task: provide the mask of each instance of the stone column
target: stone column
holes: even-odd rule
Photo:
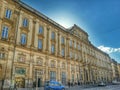
[[[67,36],[66,43],[66,54],[65,52],[66,57],[69,57],[70,50],[69,49],[69,38]]]
[[[57,55],[60,56],[60,33],[58,31],[57,43],[58,43],[57,50],[58,48],[57,52]]]
[[[49,34],[50,28],[47,27],[46,31],[47,29],[46,36],[46,51],[48,54],[49,48],[49,41],[50,43],[49,38]]]
[[[31,46],[34,47],[35,34],[35,29],[36,31],[35,25],[36,27],[36,22],[37,21],[33,20],[33,26],[32,33]]]
[[[49,60],[49,57],[47,55],[45,58],[45,67],[46,65],[45,72],[45,80],[48,80],[49,78],[49,72],[48,74],[49,70],[48,71],[49,64],[48,66],[49,62],[48,64]]]

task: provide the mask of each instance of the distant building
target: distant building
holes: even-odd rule
[[[96,48],[95,46],[91,44],[88,38],[88,34],[79,27],[76,25],[72,26],[71,28],[67,29],[63,27],[54,21],[50,19],[36,10],[29,6],[19,0],[0,0],[0,80],[8,81],[7,85],[8,87],[8,84],[12,85],[16,84],[18,88],[19,87],[32,87],[32,85],[38,87],[44,84],[44,81],[49,80],[56,80],[61,82],[66,85],[69,80],[72,83],[78,82],[78,81],[82,84],[93,84],[97,83],[101,81],[107,82],[111,82],[112,80],[112,72],[111,63],[109,55]]]
[[[119,76],[118,77],[118,81],[120,81],[120,63],[118,63],[117,67],[118,65],[118,70]]]
[[[111,62],[113,74],[113,80],[114,80],[118,81],[119,77],[119,73],[118,69],[119,71],[118,64],[113,58],[111,61]]]

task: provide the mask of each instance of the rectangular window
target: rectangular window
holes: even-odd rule
[[[70,52],[70,58],[72,58],[72,52]]]
[[[26,34],[21,34],[21,44],[24,45],[26,44],[26,38],[27,38]]]
[[[38,33],[41,34],[43,34],[43,27],[41,26],[40,25]]]
[[[70,47],[72,47],[72,40],[70,40],[69,43]]]
[[[76,42],[74,42],[74,48],[76,48]]]
[[[65,50],[66,49],[62,48],[61,55],[64,56],[65,56]]]
[[[23,27],[27,27],[28,25],[28,20],[29,19],[25,18],[23,20]]]
[[[12,11],[10,9],[6,9],[6,12],[5,17],[9,19],[11,18]]]
[[[77,54],[75,54],[75,61],[77,58]]]
[[[62,81],[61,79],[62,83],[63,84],[65,85],[66,83],[66,73],[64,72],[62,72],[62,77],[61,75]]]
[[[42,40],[40,38],[38,41],[38,49],[42,49]]]
[[[50,71],[50,80],[56,80],[56,72],[54,71]]]
[[[55,46],[56,45],[52,44],[51,49],[51,53],[54,54],[55,52]]]
[[[52,32],[51,35],[51,39],[54,40],[55,38],[55,32]]]
[[[64,37],[61,37],[61,44],[64,44]]]
[[[5,57],[5,53],[0,53],[0,59],[4,59]]]
[[[7,39],[8,37],[8,27],[6,26],[4,26],[2,30],[2,39]]]
[[[16,74],[21,75],[25,75],[26,73],[26,69],[24,68],[16,68],[15,71]]]
[[[78,45],[78,50],[80,50],[80,45]]]

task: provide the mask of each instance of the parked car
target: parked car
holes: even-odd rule
[[[111,84],[116,85],[120,85],[120,82],[119,82],[115,80],[111,82],[113,83]]]
[[[103,82],[101,82],[97,85],[100,86],[105,86],[107,85]]]
[[[60,83],[56,81],[46,81],[45,83],[44,90],[65,90],[65,86],[64,86]]]

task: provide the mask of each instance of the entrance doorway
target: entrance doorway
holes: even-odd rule
[[[25,86],[25,79],[22,77],[16,77],[15,80],[16,87],[20,88],[24,88]]]
[[[39,88],[42,84],[41,78],[38,78],[38,86]]]

